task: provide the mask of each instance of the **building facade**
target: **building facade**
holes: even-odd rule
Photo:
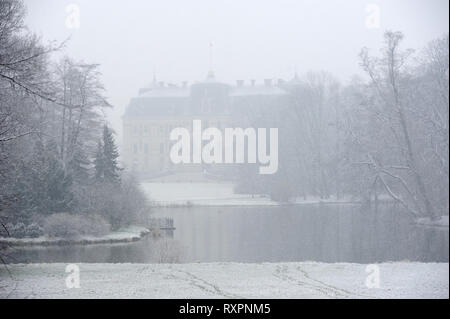
[[[186,82],[179,86],[154,81],[150,87],[141,89],[137,97],[132,98],[123,117],[123,158],[125,166],[135,172],[142,177],[150,177],[173,172],[194,171],[207,171],[213,173],[226,174],[227,169],[224,165],[184,164],[173,164],[170,159],[170,149],[174,142],[170,140],[170,133],[173,128],[184,127],[191,131],[193,120],[201,120],[203,129],[210,127],[216,127],[220,129],[227,127],[248,127],[252,125],[260,125],[257,127],[269,127],[270,123],[266,120],[272,118],[279,108],[290,103],[288,90],[285,83],[279,79],[275,84],[272,80],[265,80],[260,84],[255,81],[246,82],[237,80],[236,85],[230,85],[216,81],[211,72],[205,81],[189,85]]]

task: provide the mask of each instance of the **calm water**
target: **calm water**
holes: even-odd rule
[[[415,226],[407,215],[402,213],[398,207],[390,205],[382,205],[376,208],[361,207],[357,205],[308,205],[304,206],[263,207],[214,207],[162,208],[154,209],[154,215],[173,217],[176,229],[173,233],[166,233],[160,240],[149,237],[139,242],[125,244],[17,249],[11,252],[11,262],[204,262],[224,261],[245,262],[309,261],[365,263],[399,260],[449,262],[449,230]]]

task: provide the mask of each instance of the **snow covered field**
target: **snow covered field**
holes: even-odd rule
[[[333,264],[303,262],[301,263],[274,263],[252,264],[227,263],[177,264],[79,264],[80,272],[80,288],[67,289],[65,283],[67,274],[65,270],[66,264],[47,264],[9,265],[12,279],[2,267],[0,271],[0,298],[449,298],[449,263],[413,263],[407,262],[379,264],[379,288],[367,288],[365,282],[372,271],[366,273],[366,265],[341,263]]]

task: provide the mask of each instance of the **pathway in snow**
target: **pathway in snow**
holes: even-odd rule
[[[449,263],[411,263],[407,262],[378,264],[380,273],[380,288],[367,288],[365,284],[367,276],[366,265],[341,263],[334,264],[310,263],[274,263],[252,264],[227,263],[171,264],[80,264],[80,288],[66,289],[65,282],[67,274],[65,270],[66,264],[43,264],[9,265],[10,276],[4,269],[0,270],[0,298],[449,298]]]

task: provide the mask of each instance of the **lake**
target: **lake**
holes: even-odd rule
[[[310,205],[272,206],[229,206],[219,207],[205,206],[158,208],[153,208],[153,215],[157,217],[173,217],[176,230],[163,232],[159,238],[148,237],[138,242],[124,244],[28,248],[18,248],[9,252],[11,262],[65,262],[137,263],[180,262],[277,262],[300,261],[368,263],[394,261],[449,262],[449,235],[448,228],[434,228],[415,225],[409,215],[403,212],[399,206],[391,204],[382,204],[370,207],[352,204],[308,204]]]

